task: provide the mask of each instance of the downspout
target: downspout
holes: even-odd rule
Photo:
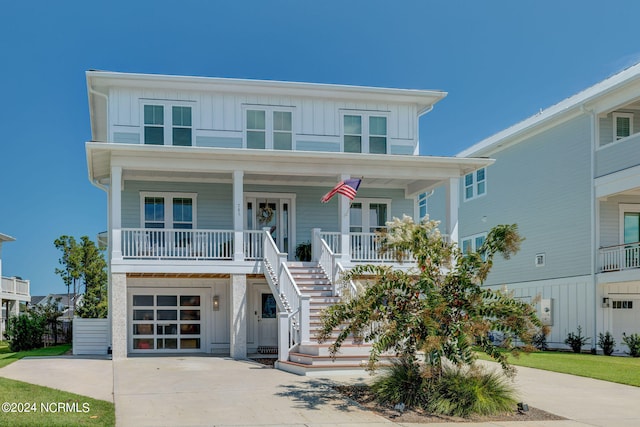
[[[107,135],[105,139],[105,140],[109,140],[109,112],[108,95],[105,94],[97,91],[90,86],[88,88],[89,93],[103,98],[105,102],[106,108],[105,106],[106,118],[106,131]],[[92,140],[96,140],[94,133],[92,128]],[[91,118],[92,120],[94,118],[92,116]],[[91,107],[90,110],[91,112]]]
[[[597,350],[596,344],[598,333],[598,289],[596,277],[597,261],[598,253],[596,250],[596,243],[598,238],[597,233],[597,224],[596,211],[598,202],[595,197],[595,162],[596,140],[596,133],[597,127],[596,114],[593,109],[587,109],[583,103],[581,110],[590,117],[591,140],[590,153],[590,195],[591,207],[590,211],[591,227],[591,265],[590,272],[593,291],[593,335],[591,352],[596,354]]]

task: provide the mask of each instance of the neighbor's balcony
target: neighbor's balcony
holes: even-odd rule
[[[599,272],[607,272],[620,271],[630,269],[640,268],[640,242],[635,242],[626,244],[604,247],[600,248],[599,253]]]
[[[30,293],[30,283],[28,280],[24,280],[13,277],[12,278],[2,277],[1,279],[0,292],[3,296],[12,295],[24,297],[29,297]]]

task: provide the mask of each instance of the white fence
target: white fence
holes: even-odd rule
[[[109,333],[109,323],[108,319],[94,319],[74,318],[73,323],[73,355],[106,355],[110,344]]]
[[[30,288],[30,281],[26,280],[19,279],[15,277],[8,278],[6,277],[1,277],[0,290],[1,293],[12,294],[16,295],[29,296]]]

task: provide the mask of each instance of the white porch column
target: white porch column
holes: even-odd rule
[[[230,313],[231,317],[230,322],[230,356],[235,359],[246,359],[247,355],[247,290],[246,275],[242,274],[232,274],[230,286]]]
[[[458,240],[458,213],[460,197],[459,190],[459,178],[450,178],[446,185],[446,211],[447,227],[446,232],[449,236],[451,241],[457,244]]]
[[[238,170],[233,172],[233,214],[234,236],[234,252],[233,257],[234,261],[244,261],[244,235],[243,231],[244,227],[243,214],[243,179],[244,171]]]
[[[341,259],[343,263],[351,261],[350,244],[350,209],[351,201],[347,198],[338,194],[338,205],[340,233],[341,233],[340,246]],[[339,177],[341,181],[349,179],[350,175],[343,174]]]
[[[111,299],[109,302],[112,307],[111,328],[112,360],[127,358],[127,354],[128,330],[128,326],[127,318],[128,314],[127,305],[127,285],[126,274],[122,273],[111,273]]]
[[[111,226],[112,259],[122,259],[122,245],[121,241],[122,231],[121,215],[122,199],[122,168],[118,166],[111,166],[111,183],[110,187],[111,197],[111,204],[110,208]]]

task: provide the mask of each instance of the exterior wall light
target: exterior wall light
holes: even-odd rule
[[[217,296],[213,296],[213,311],[219,311],[220,309],[220,300],[219,296],[215,295]]]

